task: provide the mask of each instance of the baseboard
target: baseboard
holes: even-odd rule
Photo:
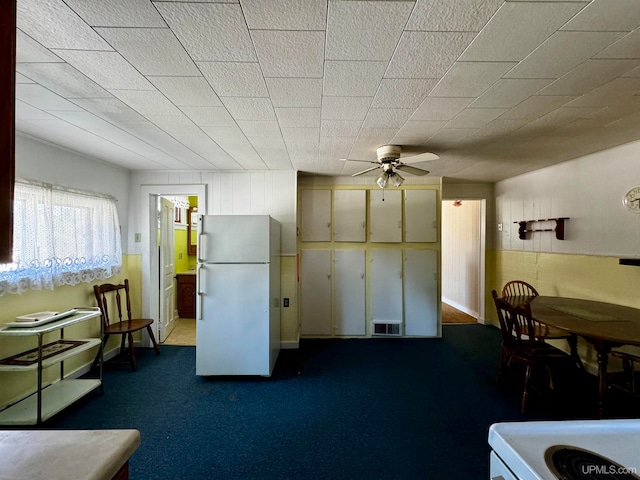
[[[292,349],[298,349],[299,347],[299,341],[282,341],[281,343],[280,341],[280,346],[281,350]]]
[[[475,317],[473,318],[478,318],[479,316],[478,312],[475,312],[467,307],[456,302],[452,301],[448,299],[442,298],[441,301],[469,315]]]

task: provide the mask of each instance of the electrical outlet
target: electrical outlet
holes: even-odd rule
[[[140,243],[141,241],[141,233],[135,233],[134,239],[135,243]]]
[[[503,225],[502,223],[498,223],[498,231],[501,232],[503,231]]]
[[[180,261],[183,257],[183,253],[182,252],[178,252],[178,259],[180,259]]]
[[[288,308],[289,306],[289,298],[283,298],[283,307]]]

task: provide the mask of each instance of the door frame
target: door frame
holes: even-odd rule
[[[207,184],[184,184],[178,185],[163,184],[159,185],[141,185],[140,217],[141,237],[142,316],[146,318],[159,319],[159,301],[160,297],[159,284],[159,269],[157,227],[157,198],[164,195],[171,196],[198,196],[198,214],[206,214],[207,208]],[[159,339],[158,332],[159,320],[152,323],[151,328],[155,337]],[[142,342],[144,347],[151,347],[151,342],[145,331]]]
[[[478,288],[478,323],[482,324],[486,323],[485,313],[486,309],[485,299],[486,267],[486,241],[487,231],[486,227],[487,219],[487,198],[457,198],[442,198],[441,203],[450,202],[459,199],[464,203],[466,201],[476,201],[480,202],[479,233],[477,240],[479,244],[478,247],[479,254],[478,263],[478,276],[477,280]],[[443,273],[441,271],[441,282]],[[441,207],[440,212],[444,211]]]

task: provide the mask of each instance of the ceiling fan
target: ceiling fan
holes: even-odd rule
[[[388,185],[390,181],[393,186],[400,187],[405,179],[394,170],[398,170],[420,176],[427,175],[429,171],[413,166],[407,164],[432,160],[436,160],[440,158],[437,154],[427,152],[411,155],[401,156],[403,147],[398,145],[384,145],[377,148],[376,152],[377,156],[377,162],[371,161],[347,159],[342,160],[359,161],[377,165],[353,174],[354,177],[373,171],[379,168],[383,169],[382,174],[377,178],[376,182],[380,188],[385,189]],[[414,151],[415,147],[404,147],[409,150]]]

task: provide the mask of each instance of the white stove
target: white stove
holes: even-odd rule
[[[532,480],[611,479],[640,479],[640,420],[589,420],[497,423],[489,428],[488,442],[492,449],[490,460],[490,479],[495,480]]]

